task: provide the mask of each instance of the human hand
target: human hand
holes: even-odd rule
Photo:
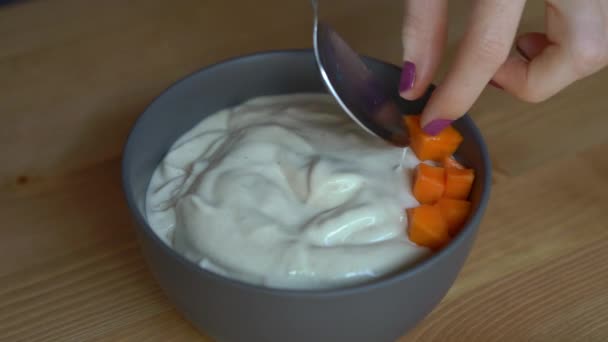
[[[468,111],[489,82],[525,101],[540,102],[552,96],[575,81],[595,73],[608,64],[608,0],[546,0],[545,33],[526,33],[517,38],[516,47],[520,54],[509,55],[526,0],[474,0],[470,19],[454,60],[443,81],[434,92],[422,114],[421,123],[427,133],[434,135]],[[447,14],[448,0],[405,0],[405,11],[403,31],[404,63],[400,87],[401,97],[412,100],[422,96],[430,83],[439,65],[447,36]]]

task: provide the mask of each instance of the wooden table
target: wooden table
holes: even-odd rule
[[[205,65],[232,56],[261,50],[311,46],[309,2],[272,0],[242,1],[55,0],[18,2],[0,9],[0,341],[52,341],[126,340],[141,341],[195,340],[210,341],[194,330],[170,305],[149,273],[140,254],[120,187],[119,170],[121,149],[131,125],[147,103],[172,82]],[[489,144],[495,167],[493,197],[472,254],[452,289],[432,314],[400,341],[608,341],[608,71],[579,82],[545,104],[535,105],[520,103],[496,89],[487,89],[472,111]],[[401,0],[345,0],[333,2],[325,9],[337,28],[359,51],[399,64]],[[449,58],[465,23],[466,4],[452,2]],[[526,30],[542,28],[542,3],[532,2],[521,27]]]

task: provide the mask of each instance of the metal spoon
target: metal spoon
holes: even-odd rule
[[[347,114],[367,132],[398,146],[404,146],[408,144],[408,135],[401,114],[395,98],[399,96],[396,91],[392,94],[384,83],[372,73],[360,57],[330,26],[319,20],[319,7],[318,0],[311,0],[314,16],[313,42],[315,57],[323,80],[329,91]]]

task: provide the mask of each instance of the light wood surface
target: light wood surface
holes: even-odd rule
[[[121,148],[131,125],[147,103],[170,83],[205,65],[229,57],[260,50],[311,46],[308,0],[211,1],[179,0],[171,1],[123,0],[91,1],[59,0],[51,1],[22,1],[0,9],[0,341],[120,341],[211,341],[194,330],[170,305],[146,268],[135,241],[133,229],[120,187],[119,170]],[[496,89],[488,89],[471,112],[487,139],[496,169],[492,199],[473,251],[454,286],[433,313],[399,342],[423,341],[608,341],[608,71],[577,83],[546,103],[535,105],[520,103]],[[334,25],[359,51],[396,63],[400,60],[401,1],[394,0],[323,1]],[[467,1],[451,2],[452,19],[448,57],[452,54],[466,21]],[[522,30],[542,28],[542,2],[533,1],[524,18]]]

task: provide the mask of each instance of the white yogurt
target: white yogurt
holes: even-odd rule
[[[180,138],[172,147],[153,175],[147,194],[147,217],[151,226],[164,241],[186,257],[204,268],[231,278],[254,284],[278,288],[305,289],[330,288],[364,282],[411,265],[429,254],[429,250],[409,242],[406,232],[407,223],[404,209],[418,204],[411,194],[409,173],[419,162],[410,150],[391,147],[369,135],[351,121],[327,95],[298,94],[257,98],[231,109],[221,111],[208,117]]]

